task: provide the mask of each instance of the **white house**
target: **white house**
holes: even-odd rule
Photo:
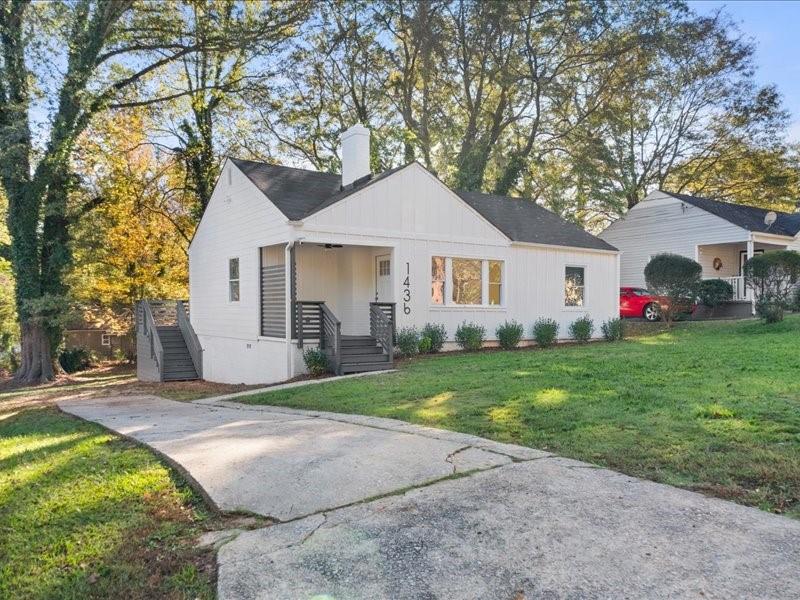
[[[202,374],[206,380],[234,383],[267,383],[285,380],[303,372],[302,348],[321,343],[339,373],[386,368],[392,359],[391,330],[430,323],[445,324],[450,342],[460,322],[469,321],[484,325],[490,339],[499,323],[514,319],[524,324],[529,335],[533,321],[544,316],[558,320],[562,337],[572,321],[587,314],[598,323],[618,315],[618,252],[614,247],[529,201],[469,192],[454,192],[416,162],[373,176],[369,168],[369,130],[357,124],[342,137],[343,176],[231,158],[227,160],[189,250],[191,323],[202,348]]]
[[[662,253],[678,254],[694,259],[702,265],[704,278],[720,278],[732,283],[735,301],[753,301],[750,292],[745,288],[742,270],[744,263],[755,254],[776,250],[789,249],[800,250],[800,213],[784,213],[681,194],[656,191],[651,193],[624,216],[610,225],[599,237],[617,247],[621,253],[621,282],[623,286],[645,287],[644,268],[654,255]]]

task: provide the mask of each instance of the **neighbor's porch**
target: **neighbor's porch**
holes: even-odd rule
[[[739,242],[701,245],[696,246],[696,259],[703,269],[702,275],[704,279],[721,279],[731,284],[733,291],[733,301],[740,302],[747,301],[753,303],[754,299],[751,290],[747,289],[743,273],[744,264],[755,255],[777,250],[785,250],[788,245],[779,243],[763,241],[755,237],[753,239]]]
[[[393,274],[393,247],[299,241],[294,243],[269,246],[261,249],[261,336],[287,338],[300,349],[308,345],[318,346],[325,351],[333,368],[337,373],[373,370],[392,367],[395,322]]]

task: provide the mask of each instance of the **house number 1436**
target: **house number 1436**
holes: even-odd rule
[[[402,298],[403,296],[403,312],[407,315],[411,313],[410,300],[411,302],[410,277],[410,263],[406,261],[406,275],[402,285],[403,285]]]

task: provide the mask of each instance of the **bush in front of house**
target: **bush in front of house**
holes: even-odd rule
[[[485,328],[481,325],[474,323],[464,321],[456,330],[455,339],[456,343],[463,349],[469,351],[479,350],[482,346],[485,338]]]
[[[585,343],[590,340],[594,331],[594,322],[590,317],[584,316],[571,323],[569,327],[569,335],[575,340],[580,343]]]
[[[403,327],[397,333],[396,344],[402,356],[411,356],[415,354],[419,351],[420,335],[416,328],[412,327]]]
[[[791,306],[791,310],[795,312],[800,312],[800,285],[795,290]]]
[[[303,351],[303,359],[309,373],[313,376],[319,376],[326,373],[330,370],[328,358],[324,351],[318,348],[308,348]]]
[[[422,328],[421,335],[424,338],[429,338],[431,343],[429,353],[436,353],[440,352],[446,340],[447,336],[446,327],[441,324],[428,323]]]
[[[800,280],[800,253],[789,250],[767,252],[756,256],[746,262],[743,270],[746,284],[754,293],[757,299],[756,312],[766,323],[773,323],[783,320],[784,310],[790,307],[795,286]]]
[[[508,350],[516,348],[522,338],[524,330],[523,326],[519,323],[513,320],[504,322],[497,327],[495,332],[501,348]]]
[[[603,322],[601,325],[601,332],[604,338],[608,341],[618,341],[624,339],[624,326],[622,318],[614,318]]]
[[[733,297],[733,288],[731,284],[726,281],[719,279],[710,279],[701,281],[698,290],[698,297],[701,303],[708,307],[713,308],[718,306],[725,302],[731,301]]]
[[[543,317],[538,319],[533,325],[532,336],[538,345],[543,348],[551,346],[557,341],[559,328],[559,324],[553,319]]]
[[[702,279],[702,266],[695,261],[683,256],[672,254],[659,254],[652,258],[645,268],[644,273],[648,288],[657,295],[665,297],[668,301],[660,306],[662,317],[669,328],[676,314],[692,304],[697,295]]]
[[[423,336],[421,337],[419,342],[418,349],[420,354],[427,354],[431,352],[432,343],[431,342],[431,338]]]
[[[94,361],[94,356],[90,349],[83,347],[74,347],[65,349],[59,354],[59,362],[63,370],[69,374],[85,370],[91,367]]]

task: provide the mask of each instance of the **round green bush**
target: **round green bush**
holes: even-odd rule
[[[508,350],[516,348],[522,338],[524,329],[522,325],[515,321],[506,321],[497,327],[495,332],[501,348]]]
[[[430,339],[430,353],[436,353],[440,352],[446,340],[447,336],[446,327],[441,324],[426,323],[421,332],[421,337]]]
[[[532,333],[533,338],[539,346],[545,348],[553,345],[557,340],[559,328],[559,324],[555,320],[547,318],[540,318],[534,323]]]
[[[426,354],[431,352],[431,338],[424,336],[420,338],[418,349],[420,354]]]
[[[766,300],[761,300],[756,303],[756,315],[767,323],[776,323],[782,321],[784,318],[784,306],[780,303],[765,299]]]
[[[473,351],[478,350],[482,347],[485,336],[485,328],[480,324],[463,322],[456,330],[455,339],[456,343],[463,349],[469,351]]]
[[[733,299],[733,288],[731,284],[726,281],[719,279],[708,279],[701,282],[698,289],[698,296],[703,305],[713,308]]]
[[[594,331],[594,324],[592,319],[588,316],[584,316],[571,323],[569,327],[569,335],[579,343],[585,343],[590,340]]]
[[[74,347],[63,350],[59,356],[59,362],[63,370],[67,373],[73,373],[91,368],[93,361],[92,351],[85,347]]]
[[[313,376],[319,376],[328,372],[330,368],[329,365],[328,358],[324,351],[318,348],[308,348],[303,351],[303,360],[309,372]]]
[[[419,351],[420,337],[419,332],[413,327],[403,327],[397,333],[396,344],[401,355],[406,356],[411,356],[415,354]]]
[[[624,327],[623,320],[619,318],[610,319],[602,323],[601,330],[603,337],[608,341],[616,341],[624,339]]]

